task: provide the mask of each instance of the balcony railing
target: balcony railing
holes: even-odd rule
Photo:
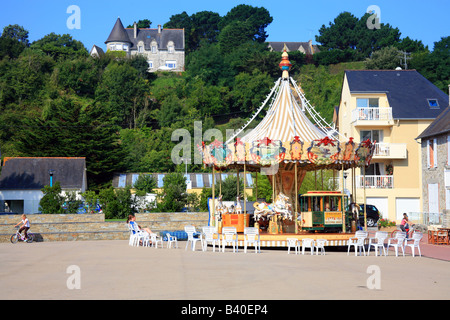
[[[371,108],[357,108],[353,110],[352,111],[352,122],[359,121],[384,121],[389,122],[393,120],[392,115],[392,109],[390,108],[385,108],[373,107]]]
[[[407,151],[406,144],[404,143],[376,143],[375,146],[374,155],[372,156],[379,158],[400,159],[406,159],[407,157]]]
[[[389,189],[394,187],[393,179],[393,175],[366,175],[364,181],[364,176],[358,176],[357,179],[357,187],[360,188],[364,188],[365,184],[365,188],[380,189]]]

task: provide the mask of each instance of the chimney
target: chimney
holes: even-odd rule
[[[159,23],[158,28],[158,34],[162,33],[161,32],[161,26]]]
[[[134,28],[134,37],[136,40],[137,34],[137,25],[135,21],[133,26]]]

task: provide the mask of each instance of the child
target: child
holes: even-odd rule
[[[24,231],[24,241],[27,241],[28,236],[27,232],[30,228],[30,224],[28,219],[25,214],[22,214],[22,221],[16,224],[15,227],[19,226],[22,222],[23,226],[19,229],[19,233],[22,233],[20,232]]]

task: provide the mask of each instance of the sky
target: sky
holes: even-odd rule
[[[59,34],[70,34],[73,38],[82,42],[88,50],[95,44],[105,49],[104,42],[109,35],[117,18],[120,17],[125,27],[141,19],[148,19],[153,22],[151,28],[156,28],[158,24],[164,25],[174,15],[186,11],[189,15],[202,11],[213,11],[224,17],[235,5],[244,4],[266,8],[273,18],[273,22],[267,27],[268,41],[306,41],[311,40],[316,43],[315,38],[321,26],[332,21],[342,12],[347,11],[359,18],[365,14],[369,6],[376,5],[380,10],[382,23],[387,23],[400,29],[402,39],[407,36],[413,39],[420,40],[432,50],[435,42],[449,35],[448,15],[450,7],[449,0],[308,0],[205,0],[172,0],[168,1],[154,0],[38,0],[14,0],[12,1],[2,1],[0,16],[0,31],[9,24],[18,24],[28,30],[30,43],[52,32]],[[79,9],[79,15],[73,16],[78,14],[70,8],[74,5]],[[74,25],[73,21],[79,21],[79,25]],[[77,20],[72,19],[79,16]]]

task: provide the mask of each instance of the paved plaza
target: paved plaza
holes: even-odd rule
[[[109,300],[114,299],[147,300],[242,300],[292,300],[343,299],[348,300],[371,299],[450,299],[450,281],[449,262],[440,259],[407,255],[396,257],[391,251],[388,257],[363,256],[347,255],[346,250],[327,250],[326,256],[287,254],[287,249],[263,249],[259,255],[250,249],[246,254],[241,248],[238,253],[233,253],[230,247],[224,252],[212,252],[212,247],[202,253],[198,244],[197,251],[185,251],[185,242],[179,242],[179,249],[136,247],[130,247],[127,241],[117,240],[100,241],[46,242],[26,244],[0,243],[0,299],[76,300],[81,299]],[[19,288],[27,288],[25,296]]]

